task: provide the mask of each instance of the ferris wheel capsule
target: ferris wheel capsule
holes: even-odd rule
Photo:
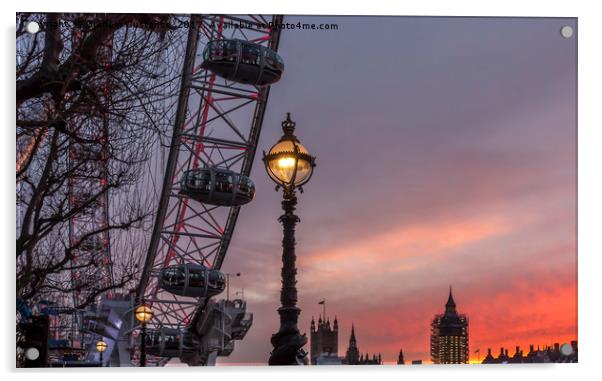
[[[223,292],[226,286],[226,280],[224,274],[218,270],[208,268],[199,264],[188,263],[166,267],[161,270],[159,276],[159,283],[161,288],[176,295],[192,297],[211,297]]]
[[[193,353],[195,349],[195,342],[193,337],[186,329],[170,328],[162,327],[164,328],[152,329],[148,329],[147,331],[145,343],[146,350],[149,354],[160,357],[180,357],[182,354]]]
[[[200,202],[206,203],[219,206],[240,206],[248,203],[253,199],[255,192],[255,186],[252,180],[246,176],[234,172],[224,168],[211,167],[207,168],[200,168],[194,169],[184,172],[180,182],[180,193]]]
[[[278,81],[281,77],[284,70],[284,61],[274,50],[253,42],[236,39],[225,39],[221,40],[213,40],[208,42],[203,52],[203,62],[201,67],[210,71],[228,80],[240,83],[262,86],[270,85]]]

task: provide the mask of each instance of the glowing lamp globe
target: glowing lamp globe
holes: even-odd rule
[[[107,343],[102,340],[101,340],[96,343],[96,347],[97,351],[101,353],[105,351],[106,351],[107,347],[108,347]]]
[[[135,316],[138,321],[143,324],[147,323],[151,320],[153,315],[152,311],[150,307],[144,304],[142,304],[135,309]]]
[[[295,124],[290,117],[290,113],[287,113],[287,119],[282,122],[282,126],[284,134],[278,142],[265,154],[263,159],[267,172],[270,177],[277,185],[281,186],[286,190],[291,190],[300,187],[309,181],[312,175],[315,164],[315,157],[311,156],[306,148],[302,145],[294,134]]]

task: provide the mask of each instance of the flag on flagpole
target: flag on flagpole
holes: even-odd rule
[[[323,307],[323,318],[325,322],[326,320],[326,310],[325,299],[324,299],[317,304],[324,306]]]

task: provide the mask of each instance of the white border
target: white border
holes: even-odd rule
[[[263,380],[281,379],[294,380],[322,377],[362,380],[372,376],[387,379],[410,378],[414,380],[447,378],[469,380],[506,380],[511,377],[521,379],[591,379],[601,355],[602,339],[600,296],[602,289],[599,272],[601,268],[602,248],[599,238],[602,234],[598,221],[602,215],[600,199],[602,192],[602,170],[599,165],[602,161],[602,122],[600,116],[602,83],[600,73],[602,66],[600,39],[602,35],[602,20],[594,1],[545,1],[540,2],[520,0],[491,1],[461,0],[430,0],[395,2],[388,0],[371,0],[367,2],[327,2],[323,0],[306,0],[295,3],[280,0],[262,1],[254,0],[209,1],[179,0],[138,2],[118,0],[105,0],[94,2],[59,0],[40,2],[24,0],[9,5],[2,3],[2,19],[4,48],[2,64],[3,100],[1,104],[4,122],[0,130],[2,134],[2,177],[7,185],[2,187],[2,198],[5,211],[0,230],[5,254],[3,290],[5,305],[0,316],[2,321],[1,352],[2,368],[10,379],[14,377],[22,380],[59,377],[63,380],[79,379],[102,380],[115,375],[156,380],[172,377],[175,371],[179,377],[226,377]],[[580,363],[576,365],[468,366],[348,367],[292,369],[276,369],[264,367],[248,367],[209,369],[188,368],[146,369],[108,369],[101,373],[96,370],[68,370],[14,371],[14,323],[12,312],[14,308],[14,191],[14,110],[15,94],[13,57],[14,53],[14,24],[16,11],[54,11],[162,13],[272,13],[295,14],[372,15],[489,16],[521,16],[578,17],[579,117],[578,137],[579,147],[579,335]]]

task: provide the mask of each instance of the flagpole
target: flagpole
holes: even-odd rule
[[[323,307],[323,319],[325,323],[326,321],[326,299],[324,299],[317,304],[321,304]]]

